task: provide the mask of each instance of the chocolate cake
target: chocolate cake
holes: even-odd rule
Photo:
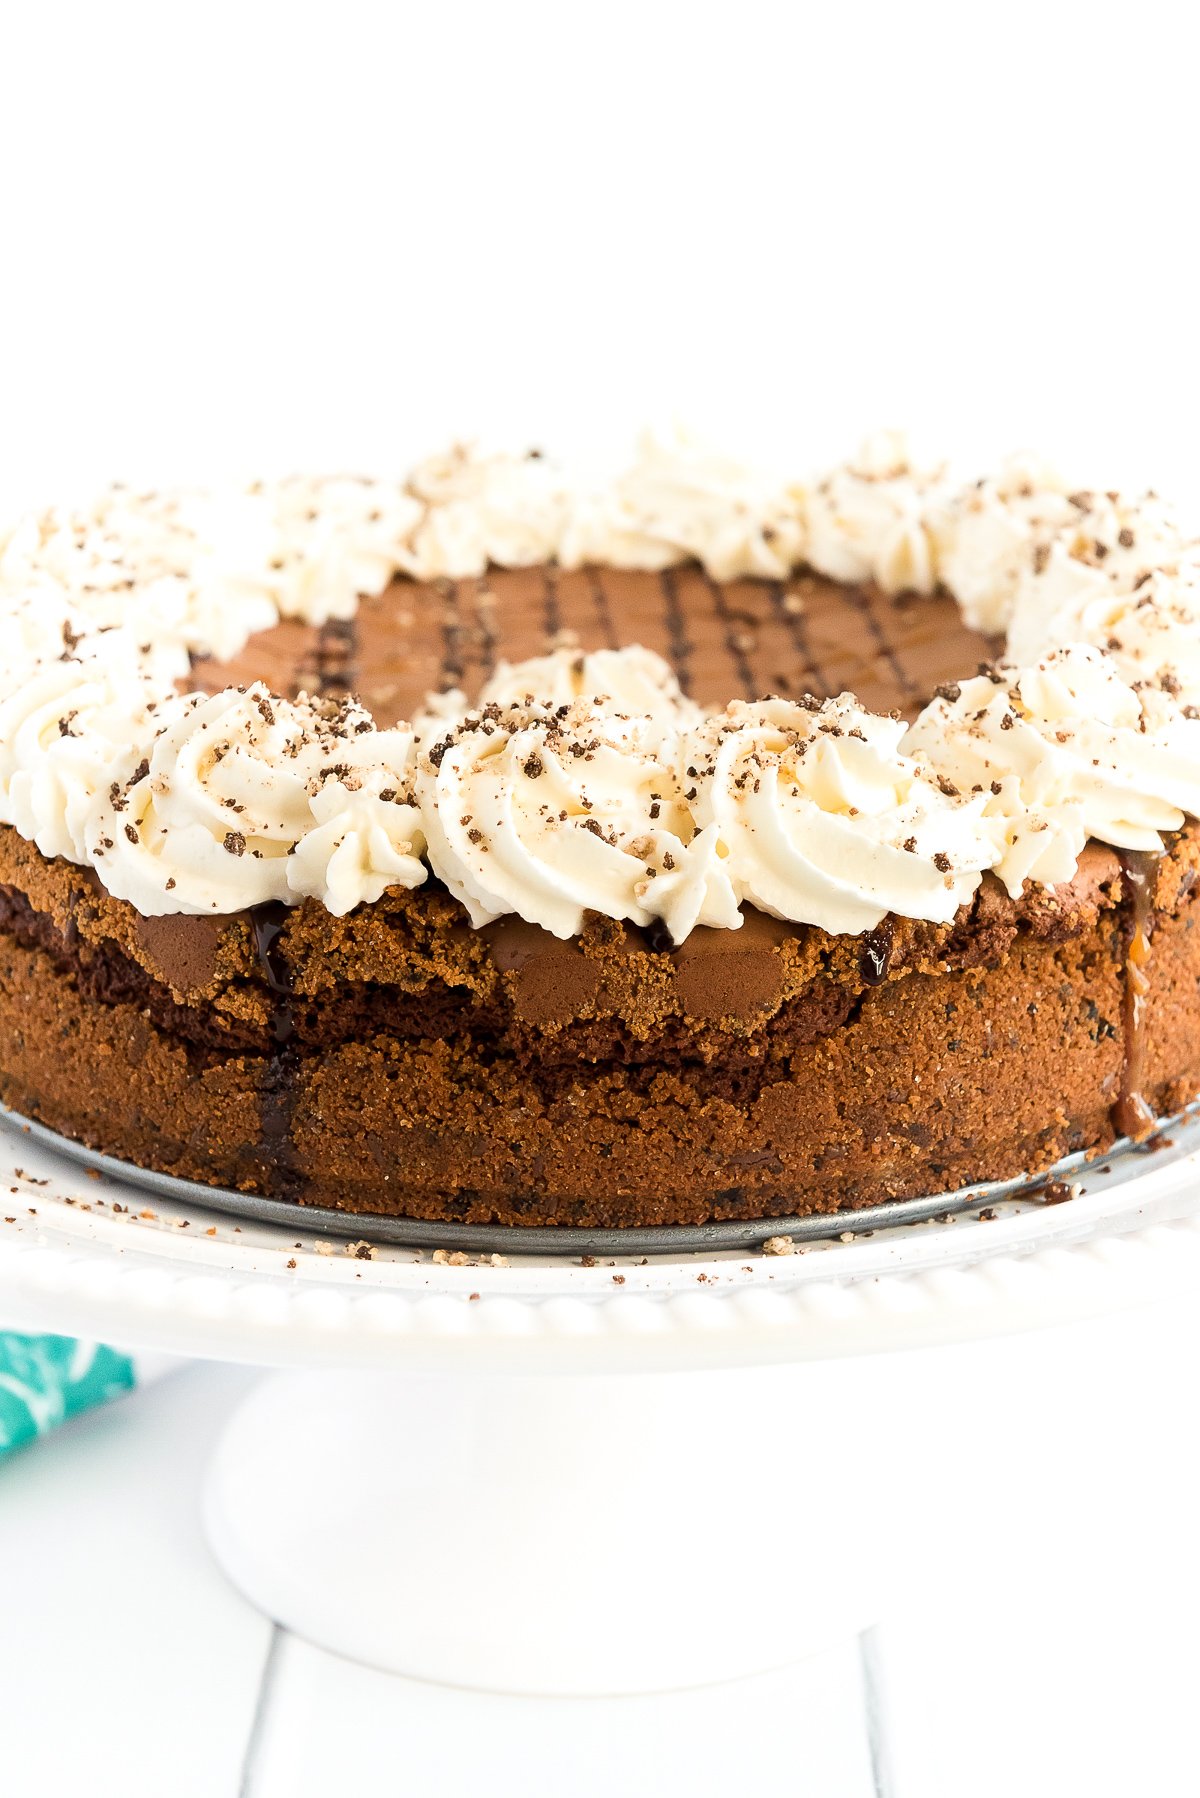
[[[963,490],[891,452],[805,488],[760,487],[682,458],[608,497],[568,501],[549,472],[460,461],[401,484],[287,484],[241,496],[275,533],[252,568],[216,552],[192,501],[125,495],[88,517],[46,515],[0,538],[0,848],[0,1098],[12,1109],[136,1165],[308,1205],[471,1223],[637,1226],[828,1213],[1048,1168],[1065,1153],[1144,1135],[1200,1092],[1200,932],[1193,931],[1200,805],[1190,551],[1155,502],[1074,493],[1024,472]]]

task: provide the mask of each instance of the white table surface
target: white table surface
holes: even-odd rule
[[[1183,1304],[1070,1327],[1049,1359],[1063,1388],[1059,1427],[1025,1441],[1020,1459],[999,1472],[988,1515],[963,1517],[950,1490],[937,1564],[923,1570],[921,1603],[876,1631],[873,1646],[888,1701],[884,1743],[868,1741],[859,1647],[769,1677],[654,1700],[513,1700],[415,1684],[343,1662],[273,1628],[230,1589],[210,1559],[199,1527],[199,1477],[220,1425],[256,1376],[249,1370],[195,1363],[0,1464],[0,1742],[6,1798],[242,1798],[480,1793],[517,1795],[814,1793],[831,1798],[946,1798],[1194,1792],[1192,1705],[1200,1658],[1193,1625],[1200,1588],[1194,1521],[1193,1379],[1200,1329]],[[1010,1403],[1046,1364],[1044,1336],[935,1353],[946,1388],[947,1423],[1003,1370]],[[714,1556],[761,1564],[780,1548],[714,1528]]]

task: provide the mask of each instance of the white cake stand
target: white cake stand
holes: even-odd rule
[[[300,1211],[292,1228],[244,1222],[142,1194],[6,1131],[0,1133],[0,1305],[16,1327],[92,1336],[128,1346],[274,1367],[231,1422],[211,1471],[205,1505],[211,1544],[230,1577],[266,1613],[313,1641],[380,1668],[452,1684],[529,1694],[640,1693],[733,1678],[828,1648],[876,1621],[896,1578],[911,1570],[948,1490],[971,1503],[971,1417],[943,1415],[937,1345],[1055,1324],[1200,1288],[1200,1125],[1172,1127],[1156,1153],[1127,1153],[1089,1169],[1071,1203],[1020,1202],[773,1256],[749,1251],[644,1260],[434,1260],[428,1252],[371,1246],[312,1236]]]

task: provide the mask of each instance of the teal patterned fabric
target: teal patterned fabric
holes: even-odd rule
[[[0,1455],[57,1426],[73,1414],[104,1402],[128,1390],[136,1383],[131,1358],[108,1347],[53,1335],[24,1335],[0,1331]]]

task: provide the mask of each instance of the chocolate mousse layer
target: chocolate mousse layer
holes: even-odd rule
[[[942,682],[961,677],[992,655],[995,645],[967,627],[948,595],[887,597],[873,587],[849,588],[814,575],[799,575],[785,584],[749,579],[721,585],[691,567],[652,573],[591,569],[570,572],[551,568],[492,571],[484,578],[426,584],[398,580],[379,598],[362,600],[356,619],[315,628],[290,621],[253,638],[232,663],[198,662],[196,684],[212,689],[260,678],[279,693],[355,691],[383,725],[414,715],[429,691],[460,687],[473,697],[499,660],[524,660],[565,642],[589,650],[641,643],[671,661],[684,688],[699,704],[721,706],[736,697],[828,695],[852,689],[867,709],[915,714]]]

